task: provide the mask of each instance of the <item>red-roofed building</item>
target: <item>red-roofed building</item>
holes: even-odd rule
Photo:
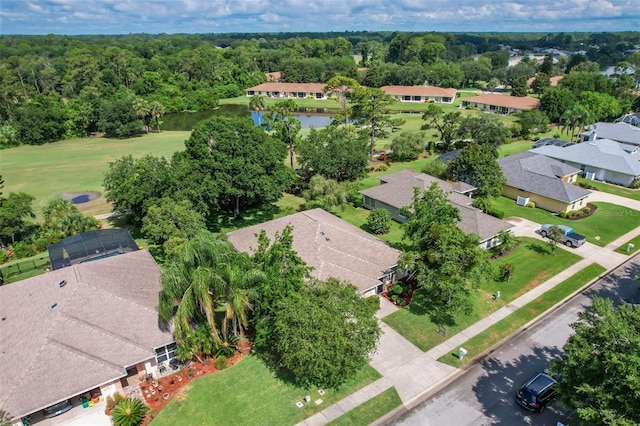
[[[246,96],[263,95],[271,98],[298,99],[310,98],[319,99],[327,99],[323,91],[325,84],[321,83],[284,83],[268,82],[246,89]]]
[[[528,97],[519,97],[497,94],[486,94],[463,99],[461,106],[464,108],[477,108],[489,112],[493,112],[501,114],[509,114],[538,108],[540,104],[539,99]]]
[[[432,101],[436,103],[452,103],[456,97],[457,90],[453,88],[443,88],[432,86],[384,86],[380,89],[401,102],[427,102]]]

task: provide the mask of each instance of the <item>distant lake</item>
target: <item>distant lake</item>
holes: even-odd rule
[[[232,105],[226,104],[220,106],[214,110],[174,113],[167,114],[162,118],[162,122],[160,126],[161,130],[182,131],[191,131],[200,122],[216,116],[233,117],[251,117],[256,125],[258,125],[259,117],[261,121],[262,112],[249,111],[245,105]],[[315,108],[311,111],[300,107],[299,112],[292,113],[296,118],[301,121],[302,128],[309,128],[313,127],[318,128],[327,126],[331,122],[333,115],[328,110]]]

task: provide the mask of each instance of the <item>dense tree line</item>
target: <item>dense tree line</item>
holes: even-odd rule
[[[624,55],[638,41],[639,33],[567,34],[549,35],[529,34],[469,34],[374,32],[307,34],[228,34],[89,36],[4,36],[0,38],[0,143],[5,146],[21,143],[39,144],[98,131],[114,137],[125,137],[150,130],[152,121],[165,113],[189,110],[201,110],[215,108],[218,99],[240,96],[245,88],[265,81],[264,72],[280,71],[284,82],[326,82],[337,76],[351,78],[366,86],[430,84],[445,87],[462,87],[484,82],[494,87],[501,83],[511,87],[514,94],[522,96],[528,93],[523,81],[539,73],[535,90],[542,94],[547,77],[574,70],[595,73],[604,65],[619,64],[638,68],[639,59]],[[535,47],[552,47],[571,50],[588,49],[584,55],[561,57],[557,63],[548,61],[540,66],[527,60],[508,68],[509,53],[501,48],[508,44],[529,53]],[[637,83],[620,71],[607,85],[590,78],[575,77],[592,91],[617,97],[626,88]],[[144,104],[161,106],[153,110],[158,114],[145,113]],[[555,121],[560,117],[551,113],[549,120]],[[359,55],[359,64],[354,59],[354,53]],[[359,65],[368,69],[358,72]],[[629,101],[620,107],[625,111]]]

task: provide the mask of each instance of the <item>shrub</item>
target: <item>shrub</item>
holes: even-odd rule
[[[220,356],[216,358],[215,365],[216,369],[221,370],[227,368],[227,358],[224,356]]]
[[[37,254],[37,250],[34,244],[28,243],[24,241],[19,241],[13,245],[13,252],[17,258],[24,258],[32,256]]]
[[[567,217],[567,213],[565,211],[561,211],[559,214],[560,219],[561,218],[565,218]]]
[[[391,225],[392,217],[388,210],[381,208],[377,208],[370,212],[367,218],[367,225],[371,231],[375,234],[385,234],[389,232]]]
[[[8,257],[5,251],[0,249],[0,264],[1,264],[7,261]]]
[[[445,177],[447,166],[443,163],[439,161],[431,161],[423,166],[422,172],[441,179],[444,179]]]
[[[402,294],[404,290],[402,286],[398,284],[395,284],[389,288],[389,294],[394,295],[398,295]]]
[[[504,211],[498,209],[492,208],[488,208],[490,209],[487,209],[486,213],[497,218],[502,219],[503,219],[505,215]]]
[[[113,410],[111,418],[115,426],[136,426],[140,425],[145,416],[149,411],[149,407],[143,403],[139,398],[131,398],[130,399],[126,399],[118,403]]]
[[[630,183],[629,187],[633,189],[639,189],[640,187],[640,177],[635,177],[631,183]]]
[[[388,168],[387,164],[384,163],[377,166],[376,171],[380,172],[388,170],[389,166]]]
[[[499,266],[500,276],[500,280],[503,281],[509,281],[515,268],[513,263],[509,262],[507,262]]]
[[[126,399],[123,395],[118,392],[117,392],[112,395],[107,396],[106,401],[106,405],[108,409],[113,410],[118,404]]]
[[[536,206],[535,202],[531,201],[529,201],[526,206],[526,207],[531,208],[535,208]]]
[[[585,215],[589,215],[591,212],[590,208],[586,207],[584,208],[581,209],[581,210]]]

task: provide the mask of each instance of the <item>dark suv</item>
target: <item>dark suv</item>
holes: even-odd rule
[[[541,413],[545,410],[547,404],[556,397],[557,393],[555,386],[557,383],[552,377],[544,373],[537,373],[518,389],[515,394],[515,399],[517,403],[529,411]]]

